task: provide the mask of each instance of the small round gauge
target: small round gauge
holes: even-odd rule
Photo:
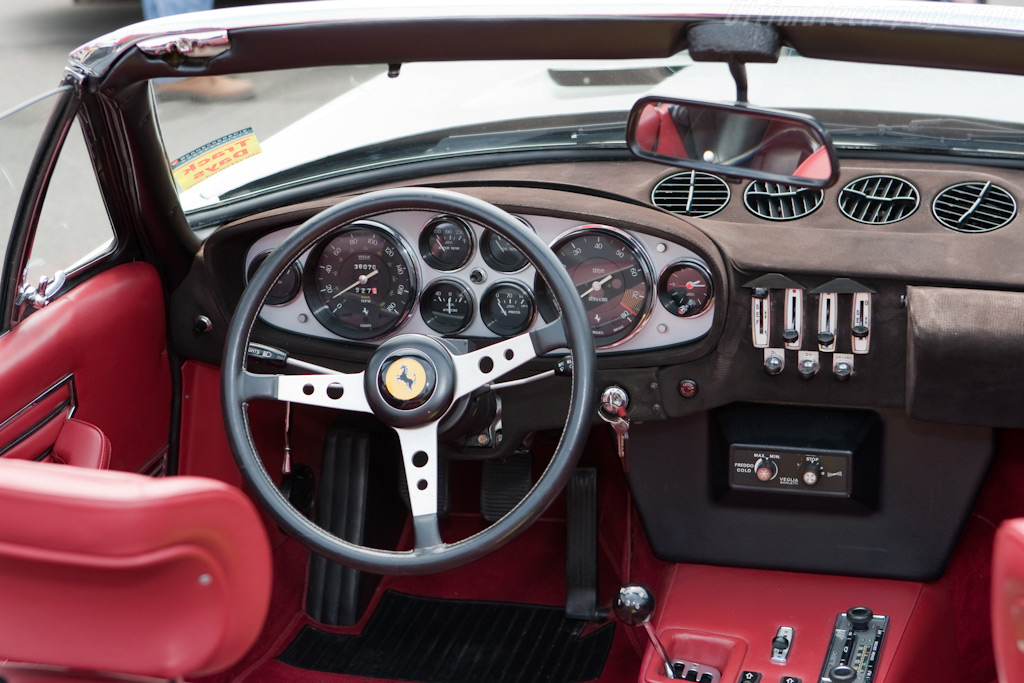
[[[481,240],[481,255],[488,266],[500,272],[509,273],[518,271],[525,267],[528,261],[524,254],[504,237],[491,230],[485,230]],[[526,220],[516,216],[527,228],[532,228]]]
[[[648,260],[642,249],[627,233],[605,226],[583,226],[557,239],[552,248],[570,276],[587,313],[596,345],[601,348],[613,346],[628,339],[639,330],[649,311],[653,284]],[[535,282],[545,320],[554,319],[559,314],[544,282],[539,276]]]
[[[704,266],[694,261],[679,261],[668,266],[661,274],[658,284],[658,297],[662,305],[673,315],[684,318],[698,315],[707,310],[713,300],[713,287],[711,277]]]
[[[420,313],[425,323],[433,330],[441,334],[452,334],[462,331],[470,324],[474,313],[474,303],[471,295],[465,286],[453,280],[442,279],[434,282],[425,288],[420,300]]]
[[[328,329],[346,338],[361,340],[376,338],[396,328],[407,316],[415,300],[416,278],[408,253],[398,236],[382,224],[361,221],[341,229],[312,251],[307,262],[304,283],[305,297],[315,317]]]
[[[463,267],[471,258],[473,251],[473,233],[467,224],[460,219],[448,216],[438,216],[431,220],[421,232],[419,240],[420,253],[424,260],[430,267],[440,271],[454,271]]]
[[[481,301],[481,317],[488,329],[501,336],[513,336],[526,331],[533,321],[535,314],[535,306],[532,293],[520,283],[507,281],[496,283],[486,290]]]
[[[265,304],[277,306],[285,304],[293,300],[300,290],[301,286],[301,271],[297,262],[293,262],[281,275],[269,291],[265,299]],[[257,255],[252,261],[247,272],[247,281],[251,281],[256,272],[272,252],[268,250]]]

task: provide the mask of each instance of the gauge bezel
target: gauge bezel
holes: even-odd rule
[[[599,349],[611,349],[630,341],[646,326],[653,310],[653,302],[656,284],[653,275],[654,271],[651,259],[646,248],[642,243],[626,231],[612,226],[597,224],[584,224],[565,231],[559,235],[549,244],[549,248],[558,256],[558,249],[571,239],[583,234],[603,233],[618,239],[634,252],[641,267],[643,277],[648,289],[643,308],[637,315],[637,322],[634,328],[624,337],[613,342],[603,344],[598,336],[594,337],[595,347]],[[547,292],[547,284],[538,279],[540,286],[535,285],[535,290]],[[545,320],[549,322],[545,315]]]
[[[494,258],[489,249],[490,240],[494,237],[501,237],[493,231],[485,227],[480,240],[479,248],[480,254],[483,260],[488,267],[497,272],[504,274],[513,274],[521,272],[530,266],[530,261],[519,249],[512,245],[523,256],[523,264],[517,268],[510,269],[493,260]],[[536,234],[536,230],[526,219],[521,216],[513,214],[513,217],[520,221],[525,227]]]
[[[399,232],[382,223],[363,219],[339,227],[326,234],[310,251],[305,263],[302,281],[302,291],[307,304],[315,319],[326,329],[344,339],[357,342],[367,342],[383,338],[401,327],[408,319],[419,301],[419,276],[416,259],[412,258],[412,252]],[[332,241],[343,234],[358,229],[368,229],[376,232],[389,241],[396,247],[398,258],[402,259],[409,272],[410,284],[409,301],[394,323],[383,329],[366,336],[351,336],[352,330],[331,314],[324,303],[320,300],[316,280],[316,269],[325,250]]]
[[[475,232],[467,221],[456,216],[445,214],[439,214],[428,220],[420,230],[418,241],[419,253],[420,257],[427,266],[436,271],[446,273],[458,272],[467,266],[473,259],[476,249],[476,241]],[[465,257],[457,266],[448,267],[436,260],[429,248],[429,241],[431,232],[434,226],[442,222],[448,222],[460,226],[466,233],[468,245]]]
[[[481,320],[490,332],[502,338],[508,338],[526,332],[535,323],[537,316],[537,302],[535,294],[527,285],[520,281],[507,279],[494,282],[482,294],[478,307]],[[530,309],[527,321],[518,330],[506,332],[500,332],[492,328],[492,317],[488,314],[484,303],[489,301],[496,289],[507,286],[519,290],[529,303]]]
[[[281,306],[292,302],[303,290],[303,277],[302,270],[297,260],[284,270],[274,286],[286,275],[292,275],[295,279],[295,284],[290,290],[288,296],[273,296],[269,293],[264,299],[264,305]],[[258,268],[274,250],[267,249],[259,252],[251,260],[246,270],[246,284],[250,281]]]
[[[434,332],[443,336],[456,335],[466,330],[472,323],[477,313],[477,303],[471,291],[467,286],[457,279],[441,277],[434,280],[424,286],[418,298],[420,315],[425,325]],[[439,285],[450,285],[462,291],[468,302],[469,308],[469,315],[464,323],[460,328],[450,331],[440,331],[433,327],[427,317],[429,306],[427,300],[429,292]]]
[[[712,308],[715,298],[715,286],[709,268],[699,260],[691,258],[683,258],[672,262],[664,267],[659,275],[657,283],[657,295],[659,302],[668,313],[679,319],[695,319],[705,314]],[[699,312],[688,315],[679,315],[673,312],[664,301],[669,296],[663,284],[670,275],[673,270],[681,267],[690,267],[702,273],[709,289],[709,296],[704,305]]]

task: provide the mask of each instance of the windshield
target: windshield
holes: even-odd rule
[[[251,81],[255,97],[244,101],[203,103],[175,99],[175,88],[156,81],[154,87],[165,149],[177,182],[183,209],[190,212],[285,187],[376,168],[389,168],[424,160],[526,151],[624,148],[625,121],[632,104],[646,94],[728,103],[735,98],[735,86],[725,63],[694,63],[685,52],[663,60],[575,61],[504,61],[407,64],[390,73],[385,65],[348,66],[271,72],[238,76]],[[1020,108],[1022,77],[995,74],[807,59],[785,49],[778,64],[749,64],[749,100],[755,105],[811,113],[830,130],[838,149],[876,149],[993,157],[1024,157],[1024,109]]]

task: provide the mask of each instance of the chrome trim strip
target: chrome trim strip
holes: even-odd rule
[[[11,416],[4,420],[0,425],[0,432],[28,411],[55,393],[65,384],[69,385],[68,391],[69,395],[68,401],[62,402],[63,408],[70,408],[68,414],[68,418],[72,417],[77,407],[77,398],[73,373],[70,373],[45,390],[35,398]]]

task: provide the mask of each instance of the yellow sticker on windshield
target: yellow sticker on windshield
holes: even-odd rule
[[[227,168],[261,152],[261,149],[251,127],[249,127],[219,138],[171,162],[171,173],[183,190],[187,190],[198,183]]]

